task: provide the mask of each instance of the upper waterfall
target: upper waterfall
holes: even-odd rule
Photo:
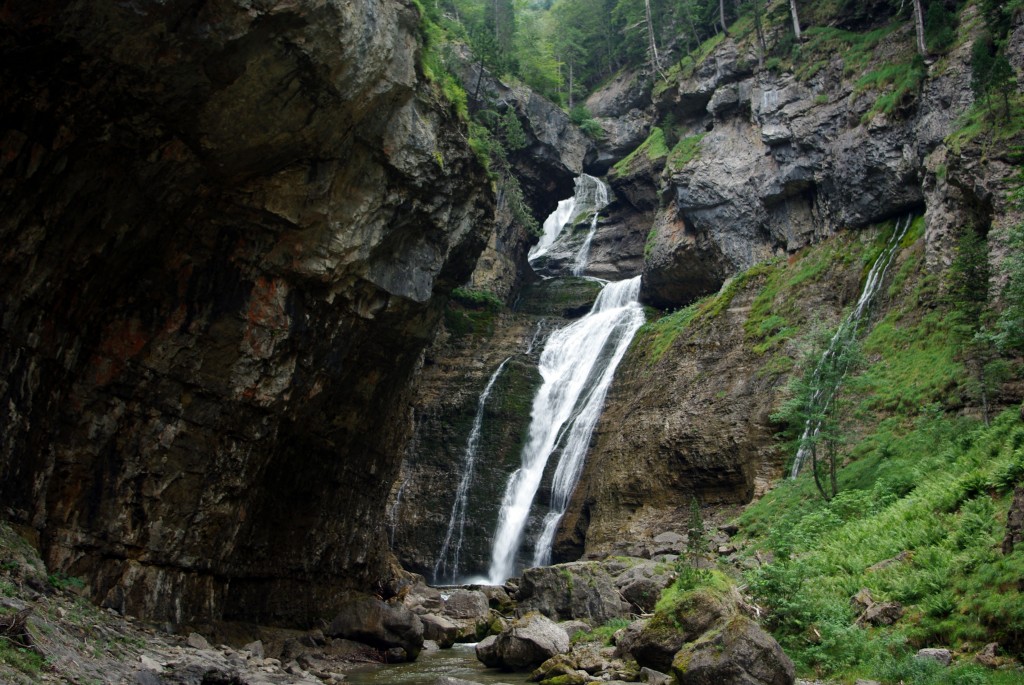
[[[542,234],[538,243],[529,251],[528,258],[531,262],[547,253],[559,238],[566,224],[571,224],[576,218],[598,212],[608,204],[608,187],[600,180],[587,174],[581,174],[575,181],[575,191],[573,197],[560,201],[555,211],[550,214],[544,222]],[[592,227],[596,229],[596,216]],[[589,247],[589,238],[585,244]]]

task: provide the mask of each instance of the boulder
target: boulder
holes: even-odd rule
[[[667,672],[672,666],[674,656],[688,642],[695,640],[729,615],[733,610],[721,596],[705,588],[699,588],[684,594],[670,611],[659,612],[647,623],[630,646],[630,653],[639,665]]]
[[[207,639],[199,633],[193,632],[189,634],[186,640],[186,644],[193,649],[204,650],[209,649],[210,645]]]
[[[541,614],[534,612],[522,617],[506,630],[492,640],[488,638],[478,644],[476,650],[478,659],[486,665],[515,670],[522,670],[536,667],[552,657],[569,651],[570,643],[568,636],[557,624]]]
[[[947,668],[952,663],[952,655],[950,649],[940,648],[926,648],[918,650],[915,658],[934,661]]]
[[[634,645],[638,644],[638,641],[650,619],[638,619],[629,624],[628,626],[616,632],[614,636],[615,648],[615,656],[620,658],[629,656],[631,658]]]
[[[592,626],[587,622],[579,620],[571,620],[561,622],[558,624],[566,633],[570,640],[579,633],[587,633],[592,630]]]
[[[444,617],[433,614],[425,614],[420,616],[423,626],[423,635],[425,640],[431,640],[436,642],[439,647],[443,649],[450,647],[457,641],[462,631],[458,625]]]
[[[989,643],[980,651],[975,656],[975,662],[987,668],[996,668],[1003,664],[1003,660],[997,654],[999,645],[996,643]]]
[[[651,685],[669,685],[672,677],[667,674],[646,667],[642,667],[640,673],[640,681]]]
[[[858,619],[856,623],[863,624],[868,624],[876,626],[885,626],[894,624],[903,616],[904,610],[899,602],[883,602],[870,605]]]
[[[525,612],[535,611],[559,620],[584,619],[600,624],[628,615],[630,607],[621,597],[612,577],[600,562],[574,562],[554,566],[528,569],[524,572],[519,590],[519,609]]]
[[[615,578],[615,584],[621,594],[638,613],[647,613],[652,611],[662,591],[672,583],[676,576],[674,571],[670,565],[647,561],[634,566],[624,571]]]
[[[707,633],[697,640],[686,645],[673,659],[671,669],[678,685],[792,685],[795,681],[795,668],[793,663],[784,653],[778,643],[752,620],[742,615],[735,615],[723,626]]]
[[[401,648],[409,660],[414,660],[422,648],[424,637],[424,625],[420,618],[403,605],[384,602],[378,598],[367,595],[355,594],[343,600],[339,612],[334,618],[325,634],[330,637],[339,637],[363,642],[382,649]]]
[[[442,594],[443,608],[440,613],[450,619],[469,619],[477,621],[485,621],[489,614],[489,601],[487,595],[479,590],[457,589],[448,594]]]
[[[475,653],[478,660],[486,666],[492,668],[496,668],[501,666],[496,647],[498,635],[490,635],[476,644]]]

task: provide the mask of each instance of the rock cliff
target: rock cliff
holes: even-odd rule
[[[662,327],[644,328],[621,366],[592,444],[585,471],[558,537],[555,559],[623,552],[666,529],[684,530],[690,497],[706,504],[745,503],[782,471],[771,415],[781,404],[781,390],[798,350],[793,332],[836,324],[843,309],[856,301],[864,266],[856,261],[872,231],[858,238],[836,236],[903,216],[923,216],[923,238],[915,244],[912,261],[934,277],[949,265],[965,226],[988,236],[992,272],[998,275],[1008,229],[1021,217],[1004,199],[1013,164],[1008,153],[956,142],[951,136],[963,125],[956,120],[972,105],[969,58],[975,23],[969,7],[961,22],[961,40],[947,57],[926,66],[909,53],[911,25],[895,28],[874,47],[876,56],[921,70],[917,87],[901,94],[889,111],[882,104],[897,88],[865,89],[863,72],[848,67],[842,54],[827,54],[816,70],[755,70],[756,57],[750,44],[725,37],[707,57],[654,87],[652,120],[663,122],[638,149],[614,166],[608,176],[615,195],[632,207],[635,222],[650,216],[643,268],[643,299],[671,310],[721,288],[717,303],[666,318]],[[825,242],[841,245],[853,266],[832,262],[811,289],[797,278],[781,288],[756,267],[740,280],[727,281],[757,263],[789,256]],[[623,77],[591,99],[620,117],[629,105]]]
[[[465,129],[418,68],[418,12],[401,0],[262,2],[118,2],[102,0],[9,4],[0,16],[4,116],[0,128],[0,397],[0,500],[7,516],[39,543],[50,569],[84,577],[93,596],[118,610],[174,623],[229,618],[298,624],[329,614],[338,589],[369,586],[389,576],[381,514],[410,426],[411,381],[439,321],[447,293],[467,279],[485,242],[494,201],[484,173],[465,143]]]

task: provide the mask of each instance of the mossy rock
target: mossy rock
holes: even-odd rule
[[[671,665],[671,673],[679,685],[720,685],[724,683],[743,683],[747,685],[792,685],[795,681],[795,667],[776,641],[753,621],[742,615],[735,615],[726,623],[706,633],[696,640],[687,644],[675,655]]]

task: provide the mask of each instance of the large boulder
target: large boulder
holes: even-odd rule
[[[671,664],[672,673],[679,685],[792,685],[795,681],[795,668],[792,661],[785,655],[778,643],[752,620],[742,615],[736,615],[723,626],[702,636],[699,640],[690,643],[677,653]]]
[[[461,635],[461,631],[458,625],[444,617],[433,614],[425,614],[420,616],[423,625],[424,633],[424,639],[436,642],[439,647],[443,649],[450,647],[456,642]]]
[[[555,623],[541,614],[533,612],[524,616],[499,635],[490,637],[478,643],[476,650],[478,659],[488,666],[514,670],[523,670],[536,667],[552,657],[569,651],[570,641],[564,630]]]
[[[621,597],[612,576],[601,562],[574,562],[554,566],[528,569],[524,571],[519,591],[519,606],[521,611],[536,611],[559,620],[588,619],[595,624],[602,624],[629,614],[631,608]]]
[[[387,603],[377,598],[368,595],[356,594],[343,601],[340,610],[325,632],[326,636],[350,639],[366,643],[382,649],[402,648],[409,660],[414,660],[422,649],[424,638],[424,625],[420,618],[406,607],[396,603]]]
[[[629,652],[639,665],[666,672],[671,668],[674,656],[688,642],[694,641],[733,612],[735,608],[718,593],[706,588],[699,588],[683,594],[670,610],[660,611],[646,623],[630,644]]]

